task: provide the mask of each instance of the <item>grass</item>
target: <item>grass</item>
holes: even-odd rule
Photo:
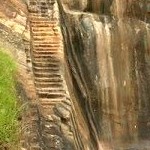
[[[18,121],[19,109],[17,100],[17,96],[15,88],[15,73],[17,68],[15,63],[13,59],[9,56],[0,50],[0,149],[9,149],[13,150],[12,147],[17,141],[19,136],[18,131],[19,124]]]

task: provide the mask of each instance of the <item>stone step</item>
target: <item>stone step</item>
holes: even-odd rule
[[[41,92],[36,93],[38,94],[39,98],[45,98],[58,99],[65,97],[65,94],[57,93],[51,93]]]
[[[40,61],[41,63],[41,59],[43,61],[47,61],[52,60],[57,61],[58,60],[57,56],[59,55],[48,55],[44,57],[43,55],[43,57],[39,55],[32,54],[32,59],[37,60],[35,61]]]
[[[47,68],[41,67],[43,68],[36,68],[38,67],[35,68],[34,66],[33,71],[36,72],[40,72],[44,73],[51,72],[59,72],[60,69],[58,68],[53,68],[49,67]]]
[[[52,5],[57,1],[55,0],[48,0],[48,3]]]
[[[35,0],[30,0],[29,3],[30,6],[37,5],[37,1]]]
[[[32,31],[36,32],[37,31],[43,31],[47,32],[48,30],[52,30],[54,28],[50,27],[31,27]]]
[[[34,58],[44,58],[42,59],[49,58],[54,58],[55,56],[55,58],[61,54],[58,52],[52,52],[54,53],[50,52],[52,53],[40,54],[33,53],[32,56]]]
[[[59,63],[59,61],[57,62],[43,62],[45,63],[41,62],[33,62],[33,66],[36,67],[57,67],[61,66],[57,63]]]
[[[60,50],[58,49],[63,47],[62,46],[60,43],[56,43],[49,41],[39,41],[41,42],[37,41],[34,41],[32,44],[33,48],[36,49],[40,50],[41,49],[42,50],[47,49],[45,50],[49,49],[53,49],[56,50],[54,49]]]
[[[49,9],[47,5],[35,5],[31,6],[30,4],[29,8],[30,6],[30,12],[29,10],[30,13],[30,17],[33,13],[36,14],[40,14],[41,12],[45,13],[48,12]],[[35,9],[40,10],[38,12],[34,12],[34,10],[37,10]],[[32,12],[32,10],[33,10],[33,11]]]
[[[38,5],[29,5],[28,8],[29,14],[39,14],[41,11],[42,10],[38,7],[36,6]],[[30,15],[27,16],[30,17]]]
[[[50,60],[55,62],[60,60],[57,58],[59,57],[56,57],[60,55],[48,55],[45,57],[40,57],[40,55],[34,55],[33,53],[32,58],[33,59],[37,61],[37,62],[41,62],[41,60],[44,61],[50,61]]]
[[[35,81],[36,88],[39,92],[40,91],[44,92],[42,91],[49,92],[53,90],[55,91],[58,90],[64,90],[63,83],[62,81],[58,82],[51,81],[50,83],[50,81],[46,82],[42,81],[38,82],[40,81]]]
[[[43,78],[45,77],[40,78],[36,77],[35,80],[35,84],[41,84],[41,82],[44,82],[43,85],[45,84],[45,86],[47,82],[47,84],[54,83],[62,83],[63,81],[64,80],[59,77],[53,77],[45,78],[47,77]]]
[[[36,67],[38,65],[43,66],[48,66],[52,64],[59,64],[59,66],[61,62],[60,59],[56,58],[49,57],[51,58],[41,58],[43,59],[39,58],[36,58],[32,59],[33,65],[34,63]]]
[[[49,55],[59,55],[61,53],[63,52],[56,50],[58,49],[45,49],[47,50],[39,49],[34,50],[36,49],[33,50],[33,55],[38,55],[42,56]]]
[[[60,67],[58,68],[62,67],[62,61],[61,60],[57,58],[58,59],[53,59],[49,60],[48,58],[49,61],[48,62],[44,61],[43,62],[39,61],[38,63],[38,61],[33,63],[36,64],[33,66],[38,67],[52,67],[50,68],[54,67],[52,68],[57,67],[57,68]],[[44,57],[44,59],[45,59],[45,58]],[[53,62],[53,60],[54,60],[54,61]]]
[[[43,14],[48,15],[48,9],[44,8],[46,9],[43,9],[39,12],[43,15],[41,16],[45,15]],[[50,20],[50,17],[49,18]]]
[[[53,88],[50,89],[50,88],[47,90],[42,90],[44,89],[37,90],[38,93],[42,93],[51,94],[64,94],[65,95],[66,94],[64,89],[58,88],[60,89],[57,88],[53,89],[55,88],[51,89]]]
[[[43,63],[46,63],[46,61],[52,62],[52,61],[56,62],[60,61],[57,59],[62,55],[54,53],[50,55],[44,55],[34,54],[32,55],[32,59],[36,61],[36,62],[40,62],[43,61]]]
[[[42,31],[37,32],[33,32],[34,35],[31,36],[35,39],[39,39],[37,38],[42,39],[45,38],[43,39],[47,38],[47,40],[50,40],[51,38],[58,39],[62,39],[59,32],[57,31],[53,31],[55,30],[51,31],[53,30],[47,30],[47,33],[46,31],[40,32]],[[41,37],[42,38],[40,38],[40,37]]]
[[[38,21],[34,20],[30,21],[31,26],[34,27],[54,27],[54,28],[58,26],[59,25],[55,23],[57,22],[52,21],[51,22],[49,18],[49,21]]]
[[[37,44],[33,43],[32,48],[33,46],[33,51],[36,52],[44,52],[44,51],[48,53],[49,51],[50,53],[53,52],[59,53],[57,52],[61,53],[62,51],[62,47],[63,49],[62,45],[52,44],[47,42],[43,42],[39,43],[38,41],[38,44],[36,43]]]
[[[34,36],[32,39],[33,41],[34,39],[33,44],[43,44],[47,45],[45,44],[49,42],[50,45],[50,43],[53,44],[60,44],[61,40],[61,38],[56,36],[55,38],[54,35],[49,36],[51,35],[42,35],[40,36],[39,34],[38,36]]]
[[[43,94],[47,95],[52,94],[62,94],[64,97],[66,94],[64,89],[63,91],[60,87],[60,89],[52,90],[46,90],[48,91],[41,90],[37,90],[38,95],[39,94]],[[47,96],[47,98],[48,98],[48,97]]]
[[[36,18],[44,18],[42,19],[46,18],[44,19],[50,19],[50,18],[47,13],[43,13],[43,12],[36,13],[32,12],[32,15],[30,12],[29,20],[32,21],[36,20]]]
[[[56,66],[52,65],[52,66],[33,66],[34,69],[41,70],[43,70],[47,69],[45,70],[52,69],[57,70],[55,69],[59,70],[60,68],[60,66],[58,65],[54,65]]]
[[[39,27],[41,28],[36,29],[38,28],[32,28],[32,32],[35,33],[42,33],[49,32],[53,32],[53,27]]]
[[[47,38],[52,37],[57,37],[58,35],[58,33],[54,32],[52,27],[50,30],[48,27],[47,31],[40,31],[42,30],[37,31],[33,31],[31,32],[35,35],[32,35],[32,37],[37,38],[39,38],[39,36],[43,36],[41,38],[49,37]]]
[[[54,47],[60,48],[58,47],[62,46],[60,43],[56,42],[51,42],[53,41],[39,43],[39,41],[35,41],[31,44],[35,47],[33,48],[39,48],[41,49]]]
[[[36,58],[34,57],[33,56],[32,61],[36,61],[33,63],[35,63],[43,62],[43,64],[49,62],[60,62],[60,60],[59,59],[55,57],[50,56],[46,58],[38,58],[40,57]]]
[[[33,34],[31,35],[34,40],[39,40],[37,39],[42,40],[51,40],[52,38],[57,40],[61,39],[59,32],[52,31],[48,31],[48,29],[46,33],[46,31],[40,32],[33,32]]]
[[[34,40],[38,40],[36,41],[40,40],[39,41],[43,40],[41,41],[48,40],[50,41],[54,38],[56,38],[54,32],[52,33],[34,33],[34,35],[32,35],[32,39]]]
[[[29,5],[28,8],[29,13],[38,13],[36,14],[40,13],[40,8],[39,8],[35,5]]]
[[[39,13],[41,12],[37,13],[38,14],[40,15],[33,15],[29,16],[29,19],[31,23],[36,23],[39,22],[37,23],[42,22],[49,23],[50,25],[51,21],[49,16],[46,17],[46,13],[44,12]]]
[[[53,27],[58,25],[58,22],[57,21],[53,21],[48,18],[36,18],[38,19],[30,20],[30,22],[32,27],[34,27],[34,25],[45,25],[45,27],[48,25],[53,26]]]
[[[43,42],[47,43],[45,42],[50,42],[55,44],[56,43],[60,44],[59,43],[61,42],[62,38],[58,36],[60,35],[58,33],[57,35],[54,33],[45,33],[47,34],[43,33],[39,33],[39,35],[35,34],[34,37],[31,38],[37,43],[38,41],[39,45],[41,43],[42,45]]]
[[[40,1],[40,4],[44,6],[47,5],[47,1]]]
[[[47,98],[39,98],[39,101],[42,105],[42,107],[48,108],[44,106],[46,105],[53,105],[53,106],[57,104],[62,102],[64,99],[64,98],[53,99]]]
[[[34,45],[33,47],[32,54],[31,52],[32,56],[38,56],[36,57],[40,56],[44,56],[42,57],[49,56],[56,57],[53,55],[58,55],[59,57],[59,54],[62,54],[62,50],[58,48],[62,48],[60,47],[56,47],[52,46],[54,47],[50,47],[46,46],[48,47],[42,47],[46,45],[43,45],[39,47]]]
[[[37,6],[39,6],[41,10],[45,10],[46,9],[47,11],[48,7],[46,4],[47,3],[41,3]]]
[[[41,27],[47,28],[45,27],[49,28],[47,27],[52,27],[53,28],[57,26],[57,24],[55,23],[50,22],[52,23],[49,22],[41,22],[33,21],[29,23],[32,25],[30,26],[38,28],[38,27],[42,28]]]
[[[51,47],[58,47],[56,48],[61,47],[62,47],[62,44],[60,43],[60,39],[52,38],[51,36],[51,39],[42,38],[40,39],[36,39],[32,42],[32,46],[37,47],[37,46],[44,47],[48,47],[46,48]]]
[[[37,92],[47,92],[45,93],[58,92],[59,91],[65,93],[63,85],[63,82],[57,83],[43,83],[45,82],[37,83],[36,81],[35,85],[36,83],[36,88]]]
[[[61,77],[60,73],[49,73],[51,72],[47,73],[43,73],[35,72],[34,73],[36,77],[42,77],[40,78],[44,77],[48,78],[55,77],[60,77],[61,79]]]
[[[46,13],[42,12],[39,10],[38,12],[36,11],[30,11],[30,16],[28,17],[35,17],[33,16],[38,17],[46,17],[46,18],[50,16]]]
[[[62,49],[62,47],[60,46],[56,46],[55,44],[53,45],[47,43],[47,44],[43,45],[45,44],[38,46],[37,44],[33,46],[33,48],[32,55],[33,53],[38,54],[45,54],[43,53],[48,54],[53,54],[54,53],[59,54],[63,52]],[[49,46],[48,45],[51,45],[51,47]],[[47,47],[45,46],[47,45]]]
[[[35,80],[36,90],[39,91],[45,91],[50,92],[52,90],[56,91],[57,90],[64,90],[63,81],[57,81],[57,82],[52,80],[47,82],[43,81],[44,80],[40,81]]]
[[[33,45],[33,51],[36,52],[47,52],[47,55],[49,51],[49,53],[53,52],[57,52],[55,53],[61,52],[63,47],[61,46],[63,45],[55,44],[54,42],[54,44],[47,42],[43,42],[39,43],[38,41],[38,44],[34,42]]]
[[[58,90],[62,89],[61,90],[65,87],[63,87],[63,82],[62,81],[58,82],[59,81],[55,82],[53,81],[49,82],[51,81],[47,82],[41,81],[42,82],[37,81],[39,82],[35,81],[35,83],[37,91],[45,91],[50,92],[52,90],[56,90],[54,91]]]
[[[57,71],[53,72],[35,72],[34,70],[34,73],[36,77],[34,78],[38,77],[39,78],[51,78],[55,76],[57,77],[61,77],[59,75],[61,74]],[[55,82],[55,84],[56,84],[56,83]]]
[[[40,1],[37,1],[37,0],[31,0],[29,2],[30,5],[34,5],[34,4],[41,4],[42,5],[46,3],[47,4],[47,0],[40,0]],[[50,0],[50,1],[54,1],[54,0]],[[49,0],[48,0],[49,1]]]
[[[52,58],[57,58],[60,54],[61,53],[56,53],[56,52],[52,54],[40,54],[42,55],[37,54],[33,53],[35,54],[32,54],[32,58],[39,58],[43,59]]]
[[[35,54],[43,55],[41,54],[46,55],[48,54],[49,55],[54,54],[58,54],[58,55],[63,53],[63,50],[62,52],[61,47],[42,47],[38,48],[34,48],[32,52],[33,52],[33,54],[37,55]]]

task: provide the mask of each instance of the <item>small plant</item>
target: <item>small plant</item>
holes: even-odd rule
[[[19,125],[18,121],[19,109],[17,100],[17,96],[15,88],[15,79],[16,65],[13,59],[6,54],[1,51],[0,52],[0,149],[9,149],[13,150],[12,147],[17,142],[19,135],[18,137]]]

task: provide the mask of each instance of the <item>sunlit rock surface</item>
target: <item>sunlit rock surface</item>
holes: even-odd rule
[[[21,35],[22,37],[24,33],[24,35],[28,40],[29,38],[29,33],[25,33],[25,31],[27,27],[27,7],[25,1],[19,0],[0,0],[0,30],[6,31],[10,31]]]
[[[149,43],[150,35],[150,0],[76,0],[57,0],[59,5],[60,17],[65,48],[66,70],[66,82],[67,82],[74,109],[74,118],[76,122],[74,126],[76,134],[76,138],[77,150],[150,150],[150,41]],[[27,13],[24,1],[18,0],[0,0],[0,20],[1,24],[22,35],[26,27],[26,17]],[[58,115],[67,120],[70,116],[63,106],[58,106],[55,108]],[[63,132],[69,136],[65,127],[62,123]]]
[[[70,92],[75,108],[76,118],[78,126],[77,129],[80,149],[91,150],[121,150],[127,149],[146,150],[150,149],[150,68],[150,37],[149,12],[149,0],[99,0],[95,1],[85,0],[61,0],[63,1],[58,1],[62,28],[62,31],[64,38],[67,77],[66,78]]]

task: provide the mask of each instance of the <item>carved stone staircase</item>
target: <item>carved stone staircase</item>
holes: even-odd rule
[[[72,126],[70,119],[71,109],[71,104],[69,96],[63,74],[64,74],[64,68],[63,63],[64,65],[63,46],[62,37],[60,29],[58,16],[57,3],[53,0],[30,0],[28,8],[29,8],[29,14],[30,36],[30,52],[29,56],[28,61],[32,63],[32,70],[34,81],[37,97],[35,110],[33,113],[33,118],[36,131],[32,134],[31,143],[28,149],[33,150],[60,150],[64,149],[73,150],[74,148],[74,143],[73,134],[71,130]]]

